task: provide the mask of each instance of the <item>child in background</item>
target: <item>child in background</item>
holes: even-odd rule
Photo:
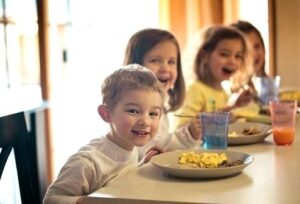
[[[158,29],[150,29],[152,28],[142,30],[134,34],[130,39],[127,45],[125,56],[124,64],[138,63],[150,69],[156,76],[163,86],[165,94],[168,98],[161,120],[157,136],[149,143],[139,150],[141,156],[147,155],[143,158],[147,161],[154,155],[162,152],[171,150],[192,148],[196,146],[200,143],[200,125],[198,120],[192,120],[188,125],[173,132],[169,130],[169,120],[167,114],[175,111],[179,109],[183,103],[185,95],[185,85],[182,72],[180,48],[177,39],[169,31]]]
[[[246,21],[240,21],[240,20],[236,22],[231,24],[232,27],[236,28],[246,35],[246,36],[250,43],[252,51],[253,63],[253,68],[254,70],[253,75],[249,76],[248,83],[248,84],[252,91],[251,91],[253,95],[256,100],[256,103],[261,106],[262,101],[258,99],[257,92],[253,83],[256,77],[268,77],[268,76],[265,71],[265,47],[263,39],[258,29],[250,23]],[[268,108],[265,110],[260,110],[268,113]]]
[[[163,110],[163,101],[164,95],[160,83],[151,71],[139,65],[129,65],[116,71],[106,78],[102,86],[103,102],[98,108],[98,112],[101,118],[110,125],[110,131],[104,136],[93,140],[87,145],[81,148],[77,153],[70,157],[59,173],[58,177],[48,189],[44,199],[44,204],[73,204],[82,202],[81,196],[85,196],[98,189],[114,177],[131,168],[138,165],[138,152],[135,146],[140,147],[144,145],[156,135]]]
[[[230,111],[238,107],[244,106],[250,102],[252,98],[248,89],[238,93],[232,101],[225,91],[222,85],[223,81],[236,78],[238,79],[247,72],[247,60],[248,50],[246,41],[242,33],[241,33],[236,29],[229,27],[216,25],[206,28],[202,33],[202,41],[194,59],[194,72],[197,78],[188,88],[185,102],[182,108],[179,110],[178,115],[192,116],[199,115],[200,112],[225,111]],[[190,122],[190,119],[186,117],[178,117],[176,126],[180,127]]]
[[[232,27],[236,28],[246,35],[247,38],[250,42],[252,47],[253,61],[254,75],[257,77],[267,77],[267,75],[265,71],[265,47],[263,39],[258,29],[250,23],[246,21],[240,21],[240,20],[236,22],[231,24]]]

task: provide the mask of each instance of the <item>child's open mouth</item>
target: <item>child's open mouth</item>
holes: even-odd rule
[[[225,67],[222,69],[222,72],[226,75],[232,75],[235,71],[235,70]]]
[[[260,64],[260,60],[258,59],[256,59],[253,64],[255,65],[259,65]]]
[[[167,85],[168,81],[168,79],[162,79],[160,78],[158,79],[164,86]]]

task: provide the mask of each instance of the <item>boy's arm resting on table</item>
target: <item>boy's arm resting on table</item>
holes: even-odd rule
[[[56,180],[51,184],[46,193],[44,199],[43,204],[76,204],[80,196],[86,195],[90,193],[98,188],[97,184],[102,174],[100,169],[95,166],[89,159],[81,156],[72,156],[68,161],[61,170]]]

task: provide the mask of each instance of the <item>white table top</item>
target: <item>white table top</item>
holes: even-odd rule
[[[298,119],[297,126],[297,132],[295,142],[290,146],[278,146],[274,144],[272,134],[262,143],[240,146],[235,146],[229,147],[229,150],[244,152],[253,155],[254,161],[239,174],[232,177],[222,178],[210,180],[192,179],[180,179],[167,176],[158,168],[149,163],[124,175],[117,178],[110,182],[104,187],[93,193],[84,199],[85,203],[98,203],[101,199],[101,203],[163,203],[153,201],[170,201],[166,203],[176,203],[175,201],[182,203],[243,203],[262,203],[266,204],[287,203],[300,203],[300,122]],[[125,199],[142,199],[137,202]]]

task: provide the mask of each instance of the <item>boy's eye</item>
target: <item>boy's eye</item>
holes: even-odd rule
[[[151,118],[155,118],[160,116],[160,113],[158,112],[151,112],[150,115]]]
[[[169,64],[174,65],[178,64],[177,63],[175,60],[171,60],[170,62],[169,60]]]
[[[128,109],[126,112],[133,114],[137,114],[138,112],[138,110],[134,109]]]

